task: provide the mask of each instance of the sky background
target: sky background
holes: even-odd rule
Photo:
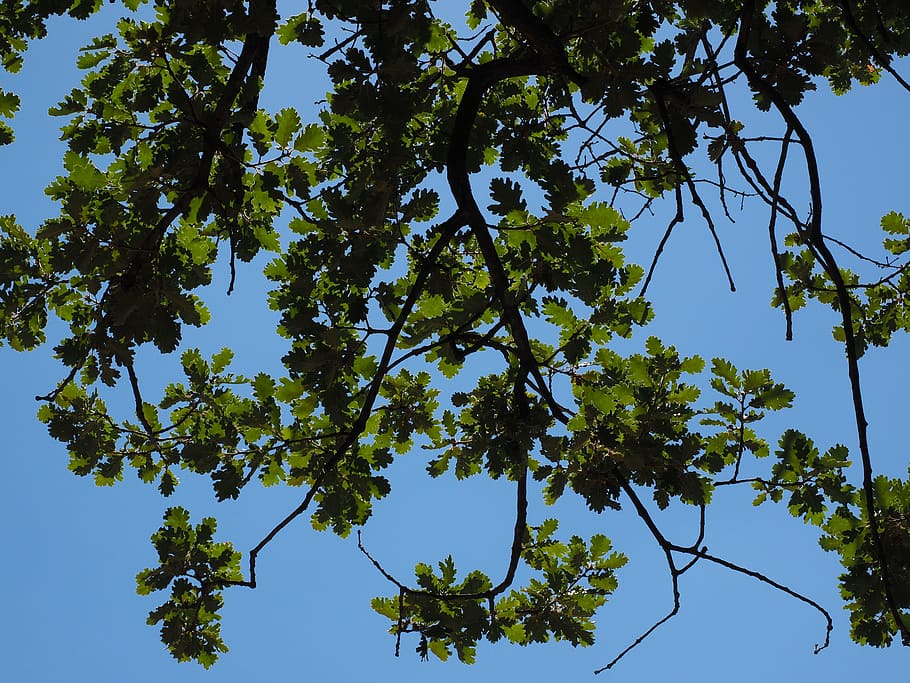
[[[161,600],[135,595],[135,572],[155,563],[149,539],[168,505],[189,506],[195,522],[208,513],[219,517],[219,534],[245,552],[299,501],[302,491],[251,485],[238,501],[216,504],[207,483],[186,478],[168,501],[130,475],[116,487],[101,489],[67,471],[65,450],[36,419],[34,395],[46,393],[62,374],[48,347],[25,355],[1,348],[3,388],[0,398],[4,475],[0,483],[0,591],[4,607],[0,622],[0,678],[11,681],[279,681],[430,680],[436,681],[587,680],[671,607],[670,583],[659,550],[634,514],[589,515],[576,500],[563,500],[552,510],[532,503],[530,522],[559,515],[562,535],[604,533],[631,559],[619,575],[620,589],[600,613],[594,647],[479,645],[477,665],[418,661],[415,638],[404,638],[399,659],[386,620],[370,610],[369,599],[394,591],[357,550],[355,540],[312,531],[305,517],[294,522],[259,556],[257,590],[238,588],[225,592],[223,635],[231,649],[212,670],[174,662],[144,618]],[[695,567],[682,578],[682,612],[600,679],[626,683],[660,681],[768,681],[885,679],[907,669],[910,655],[903,649],[878,650],[852,645],[836,585],[838,559],[819,550],[815,533],[779,507],[752,508],[749,493],[722,491],[711,508],[706,543],[713,553],[763,572],[827,606],[836,620],[831,647],[817,656],[811,650],[824,636],[824,621],[814,610],[752,580],[709,565]],[[822,449],[839,442],[856,449],[843,351],[831,338],[832,313],[814,307],[795,316],[795,341],[784,342],[784,318],[768,306],[773,281],[764,208],[753,200],[718,225],[739,291],[730,294],[707,231],[695,213],[672,237],[650,290],[658,318],[639,338],[655,333],[687,354],[724,355],[741,368],[771,367],[775,377],[797,392],[796,408],[767,420],[764,435],[773,443],[782,430],[793,425],[811,435]],[[815,137],[825,188],[826,231],[854,242],[878,242],[878,218],[891,209],[910,213],[904,164],[910,149],[904,130],[908,96],[885,77],[880,85],[837,98],[821,89],[799,108]],[[416,561],[436,562],[452,551],[460,569],[482,568],[496,580],[505,569],[512,525],[513,493],[507,482],[431,480],[425,474],[426,455],[417,451],[397,461],[389,474],[394,489],[364,530],[364,543],[387,568],[408,579]],[[42,190],[62,169],[58,121],[45,114],[80,78],[74,65],[76,50],[110,23],[110,10],[93,22],[54,21],[47,39],[30,49],[20,75],[0,74],[1,86],[23,95],[14,145],[0,149],[0,213],[14,213],[29,231],[55,212]],[[261,259],[240,268],[235,294],[226,298],[228,275],[222,271],[206,293],[215,318],[209,329],[187,332],[183,347],[198,346],[209,354],[226,345],[235,349],[237,372],[279,371],[283,344],[274,334],[275,316],[265,309]],[[907,339],[897,337],[889,350],[871,350],[862,361],[873,456],[879,473],[907,475],[905,388],[910,380]],[[289,104],[311,109],[326,90],[315,63],[300,50],[275,46],[263,106],[272,111]],[[669,217],[660,214],[639,224],[627,251],[634,260],[647,263]],[[179,377],[179,356],[142,356],[140,371],[152,384]],[[694,537],[693,510],[671,511],[659,517],[679,543]]]

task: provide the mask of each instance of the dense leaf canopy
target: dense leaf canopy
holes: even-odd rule
[[[237,498],[252,481],[300,488],[300,502],[245,555],[217,537],[215,521],[172,506],[152,539],[159,563],[137,575],[138,591],[169,596],[148,616],[175,657],[211,665],[224,650],[218,614],[227,588],[256,587],[256,558],[289,523],[306,514],[314,527],[346,535],[368,523],[373,502],[395,492],[383,472],[400,455],[426,449],[429,476],[485,476],[514,483],[514,531],[502,577],[457,568],[453,558],[416,566],[414,578],[394,575],[359,542],[392,592],[373,601],[399,642],[413,636],[419,654],[473,661],[478,641],[593,643],[595,613],[616,589],[625,557],[604,534],[583,538],[552,519],[528,519],[529,497],[579,496],[594,515],[630,506],[664,555],[675,598],[671,611],[630,647],[679,611],[679,578],[696,563],[713,563],[763,582],[818,610],[830,630],[829,612],[810,598],[755,570],[709,552],[704,543],[706,512],[717,487],[754,488],[755,503],[782,502],[801,521],[820,527],[822,547],[841,556],[841,588],[856,641],[877,646],[910,641],[910,481],[876,476],[868,443],[858,360],[869,346],[887,346],[893,334],[910,328],[910,220],[893,210],[882,216],[883,252],[866,255],[829,235],[811,129],[797,107],[808,91],[828,84],[836,93],[891,77],[910,90],[893,64],[910,51],[910,6],[903,0],[470,0],[312,0],[284,9],[273,0],[124,0],[116,34],[97,36],[80,54],[85,79],[50,112],[63,120],[64,172],[47,189],[60,214],[36,227],[0,216],[0,330],[7,345],[25,351],[44,344],[49,318],[63,321],[53,350],[61,365],[60,382],[40,400],[39,418],[69,452],[72,472],[112,486],[131,471],[169,497],[182,471],[210,478],[217,500]],[[720,357],[708,363],[642,331],[653,315],[646,293],[667,237],[690,214],[708,229],[733,289],[714,216],[745,196],[766,214],[777,287],[771,296],[790,334],[793,314],[812,300],[837,312],[856,418],[858,478],[844,446],[823,447],[794,427],[769,444],[759,424],[766,413],[789,407],[795,397],[766,370],[742,370]],[[281,375],[232,373],[229,348],[209,357],[180,345],[185,326],[205,326],[210,316],[199,290],[210,283],[220,253],[233,289],[236,269],[262,252],[272,253],[265,272],[287,350]],[[259,105],[271,51],[307,47],[332,81],[316,115],[289,107],[269,112]],[[52,15],[85,18],[101,9],[101,0],[17,0],[0,7],[0,53],[5,70],[15,73]],[[622,242],[659,200],[676,207],[652,262],[644,267],[625,261]],[[144,346],[179,355],[182,372],[159,396],[148,396],[135,361]],[[696,542],[681,545],[665,535],[652,512],[674,504],[700,511]],[[0,90],[0,143],[12,142],[18,95]],[[773,135],[753,132],[736,107],[766,111],[778,129]],[[803,179],[809,210],[782,191],[785,168]],[[117,415],[110,397],[122,385],[131,396],[132,414]],[[645,337],[639,353],[621,354],[614,340]],[[465,390],[448,390],[460,375],[473,378]]]

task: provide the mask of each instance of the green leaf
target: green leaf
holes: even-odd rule
[[[0,116],[12,118],[19,109],[21,101],[19,97],[13,93],[0,90]]]
[[[443,641],[431,639],[428,644],[429,649],[440,661],[447,661],[451,653],[449,649]]]
[[[275,392],[275,383],[271,376],[264,373],[258,373],[254,378],[252,384],[256,398],[260,401],[264,401],[272,397]]]
[[[69,173],[69,178],[72,183],[78,187],[87,191],[97,190],[105,186],[107,182],[106,175],[97,169],[88,158],[71,151],[67,151],[64,155],[64,166]]]
[[[228,348],[222,348],[221,350],[212,356],[212,360],[211,369],[214,374],[221,374],[233,360],[234,352]]]
[[[893,235],[905,235],[910,233],[910,222],[900,213],[892,211],[883,216],[881,220],[881,226],[884,231]]]
[[[302,152],[317,150],[324,144],[325,138],[325,134],[322,128],[316,124],[309,123],[305,126],[302,131],[296,138],[294,144],[295,150]]]
[[[714,358],[712,361],[712,373],[724,381],[730,388],[739,388],[740,384],[739,371],[728,361],[721,358]]]
[[[526,211],[527,205],[522,196],[522,191],[520,185],[516,182],[508,179],[498,178],[493,178],[490,182],[490,195],[494,202],[488,207],[491,212],[499,215],[504,216],[515,210],[522,211]]]
[[[281,147],[287,147],[292,138],[301,127],[301,119],[296,109],[290,108],[283,108],[275,117],[275,121],[277,125],[277,129],[275,133],[275,141]]]
[[[279,26],[276,32],[281,45],[286,45],[295,41],[307,46],[318,47],[324,43],[322,23],[314,17],[310,17],[306,12],[291,17],[283,24]]]

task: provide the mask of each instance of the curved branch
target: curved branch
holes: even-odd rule
[[[674,550],[693,554],[699,559],[703,559],[758,580],[769,585],[782,592],[812,607],[822,615],[826,622],[826,629],[824,641],[821,645],[816,644],[814,648],[815,655],[830,645],[830,635],[833,629],[833,621],[828,611],[815,601],[780,583],[771,579],[763,574],[707,553],[705,548],[694,553],[689,549],[674,547]]]
[[[674,605],[672,610],[654,624],[608,664],[594,672],[599,673],[612,667],[624,656],[642,642],[658,628],[678,613],[680,606],[680,596],[677,579],[697,562],[703,559],[759,580],[813,607],[825,618],[826,624],[825,638],[822,645],[816,644],[814,650],[816,654],[829,645],[833,622],[829,613],[817,602],[778,582],[761,573],[707,553],[707,548],[700,547],[704,537],[704,506],[701,506],[698,538],[693,545],[683,546],[670,542],[661,531],[643,502],[619,467],[615,466],[614,472],[624,493],[628,496],[639,517],[644,523],[664,553],[670,570],[674,596]],[[691,560],[680,568],[674,563],[673,552],[691,556]]]
[[[514,453],[516,465],[519,469],[516,490],[516,513],[509,562],[504,577],[498,584],[487,590],[471,593],[441,593],[408,587],[393,576],[366,549],[362,544],[360,532],[358,530],[358,547],[384,577],[398,588],[400,592],[409,595],[428,597],[441,600],[491,600],[505,591],[514,581],[524,544],[527,526],[527,494],[528,452]],[[513,386],[513,397],[519,418],[526,418],[530,412],[527,395],[525,390],[528,378],[528,368],[521,368]]]
[[[769,238],[775,269],[775,273],[783,307],[785,313],[786,327],[785,337],[787,341],[792,341],[793,336],[792,327],[792,312],[783,277],[780,253],[779,253],[776,235],[776,223],[783,172],[785,167],[793,128],[788,127],[787,132],[781,146],[781,150],[774,180],[771,211],[769,221]]]
[[[541,374],[538,362],[533,353],[524,321],[511,290],[509,280],[485,220],[474,198],[467,168],[467,154],[470,142],[470,135],[484,97],[490,88],[497,83],[508,78],[534,75],[542,72],[537,59],[500,59],[485,63],[471,70],[455,119],[447,162],[447,180],[453,196],[477,241],[490,276],[494,292],[502,308],[502,316],[515,342],[521,363],[535,380],[552,414],[558,416],[563,414],[563,409],[546,388],[546,383]]]

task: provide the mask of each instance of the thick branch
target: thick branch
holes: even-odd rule
[[[541,374],[538,362],[534,356],[523,318],[514,299],[508,278],[485,220],[474,198],[467,169],[467,156],[471,132],[485,94],[495,83],[509,78],[537,74],[541,69],[536,59],[503,59],[486,63],[471,70],[456,116],[447,161],[447,180],[454,198],[476,238],[488,270],[496,297],[502,308],[502,317],[516,343],[518,355],[522,364],[534,379],[554,416],[563,415],[563,409],[546,388],[546,383]]]

